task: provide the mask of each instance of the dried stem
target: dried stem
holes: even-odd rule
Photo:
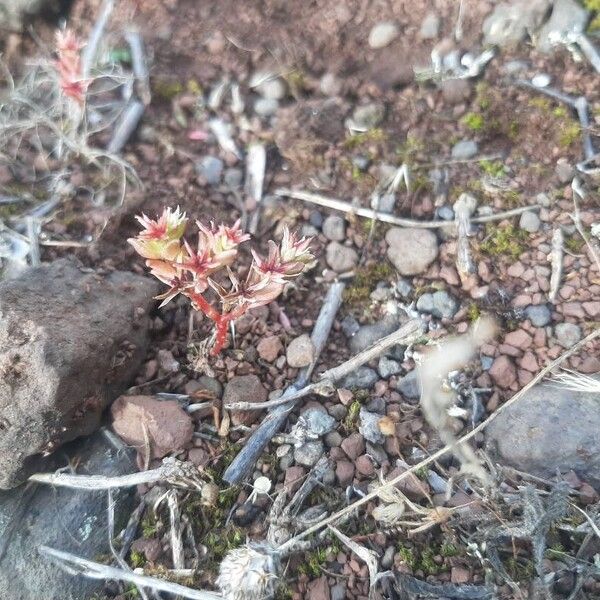
[[[454,226],[451,222],[441,220],[423,221],[402,218],[386,213],[380,213],[369,208],[357,207],[345,201],[303,191],[297,191],[285,188],[279,188],[275,190],[275,194],[315,204],[346,213],[352,213],[360,216],[403,227],[427,229]],[[498,221],[522,214],[523,212],[540,209],[540,205],[525,206],[492,215],[481,216],[472,218],[471,223],[482,223]]]
[[[41,545],[38,549],[40,553],[53,559],[69,573],[82,575],[92,579],[121,581],[131,583],[141,587],[176,595],[192,600],[222,600],[222,596],[212,592],[192,589],[181,585],[153,577],[138,574],[133,572],[129,572],[113,567],[82,558],[72,554]]]
[[[415,319],[410,321],[391,334],[377,341],[371,346],[338,366],[323,372],[318,381],[287,395],[269,402],[261,403],[239,402],[226,404],[224,408],[231,410],[262,410],[283,405],[301,398],[313,393],[320,394],[328,393],[333,389],[335,382],[343,378],[374,358],[378,357],[390,348],[396,345],[407,345],[415,343],[423,334],[423,326],[421,322]]]
[[[167,494],[167,500],[169,511],[170,521],[171,543],[173,565],[175,569],[185,569],[185,562],[183,545],[181,527],[181,513],[179,507],[177,495],[177,491],[173,490],[169,490]]]
[[[551,252],[549,257],[551,264],[551,271],[549,297],[549,301],[553,303],[556,301],[562,277],[563,267],[564,237],[560,226],[558,226],[553,233],[551,245]]]
[[[335,522],[361,506],[377,498],[381,492],[394,486],[401,481],[407,478],[424,467],[435,462],[441,457],[453,450],[453,446],[445,446],[431,455],[394,478],[385,482],[375,490],[369,493],[346,507],[313,525],[281,546],[278,551],[285,553],[286,549],[306,537]],[[600,329],[598,328],[545,367],[526,385],[495,412],[468,433],[457,440],[458,444],[466,443],[487,427],[495,419],[523,397],[528,391],[554,369],[571,356],[576,353],[587,344],[600,336]]]
[[[104,0],[99,15],[91,32],[87,43],[81,54],[82,64],[82,75],[84,79],[88,78],[98,50],[98,48],[108,21],[114,7],[114,0]]]
[[[94,491],[114,488],[129,487],[162,481],[168,481],[176,484],[180,483],[196,487],[200,484],[196,480],[198,471],[194,466],[171,458],[165,458],[161,466],[155,469],[126,475],[112,477],[100,475],[75,475],[63,473],[38,473],[30,476],[29,481],[64,487]]]

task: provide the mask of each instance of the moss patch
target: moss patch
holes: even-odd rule
[[[363,303],[368,301],[371,293],[377,284],[381,281],[389,280],[394,274],[394,269],[386,260],[369,266],[362,267],[357,270],[352,284],[345,289],[343,294],[344,300],[348,305],[354,305]]]
[[[481,252],[493,257],[506,256],[515,260],[525,251],[528,234],[512,224],[501,227],[491,223],[486,226],[486,237],[480,245]]]

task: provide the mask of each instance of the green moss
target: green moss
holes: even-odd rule
[[[152,89],[155,96],[162,100],[169,101],[184,91],[184,87],[181,82],[169,80],[160,79],[153,81]]]
[[[416,161],[417,155],[425,150],[425,145],[424,141],[412,135],[408,135],[405,142],[397,148],[396,152],[404,163],[410,164]]]
[[[434,558],[436,554],[435,550],[431,547],[426,547],[421,554],[419,562],[419,568],[427,575],[434,575],[440,572],[440,566],[435,562]]]
[[[493,257],[506,256],[516,260],[525,250],[525,243],[528,238],[527,233],[511,224],[501,227],[489,223],[486,227],[486,237],[480,245],[481,252]]]
[[[355,430],[357,425],[360,411],[362,405],[359,400],[355,399],[351,404],[349,408],[348,412],[344,420],[343,424],[346,431],[351,431]]]
[[[512,579],[517,582],[525,581],[529,581],[534,574],[534,565],[530,560],[522,559],[518,559],[512,555],[506,560],[505,565],[507,571]]]
[[[475,101],[479,108],[484,111],[488,110],[491,106],[491,99],[489,90],[489,86],[486,82],[482,81],[477,83],[476,88],[476,96]]]
[[[401,542],[397,546],[397,551],[401,558],[403,562],[413,570],[417,567],[417,561],[413,549],[403,545]]]
[[[387,141],[387,134],[380,128],[375,128],[367,131],[353,134],[346,139],[343,144],[344,148],[348,150],[353,150],[372,143],[381,143]]]
[[[321,568],[326,562],[328,552],[326,548],[318,548],[305,555],[305,562],[298,567],[299,572],[310,577],[319,577],[322,572]]]
[[[580,139],[581,129],[580,125],[576,121],[572,121],[565,124],[563,128],[561,129],[559,137],[558,142],[561,147],[569,147]]]
[[[345,289],[343,294],[344,300],[348,305],[360,304],[369,300],[370,294],[375,288],[376,284],[382,281],[389,280],[394,274],[394,268],[386,261],[382,261],[369,266],[362,267],[357,269],[352,284]]]
[[[515,208],[521,205],[522,197],[518,191],[514,190],[506,190],[501,193],[501,197],[505,207],[510,208]]]
[[[544,112],[551,112],[552,108],[552,102],[548,98],[544,97],[536,97],[532,98],[528,101],[528,105],[533,108],[536,108]]]
[[[142,521],[141,526],[141,530],[144,538],[150,538],[154,536],[157,531],[157,527],[156,518],[152,511],[147,511],[147,512]]]
[[[130,551],[130,563],[133,568],[137,568],[145,566],[146,560],[143,554],[134,550]]]
[[[469,112],[461,120],[462,124],[472,131],[479,131],[483,129],[484,125],[484,118],[482,114],[473,112]]]
[[[203,542],[208,550],[208,555],[212,563],[216,564],[220,563],[223,558],[227,553],[243,544],[245,539],[245,535],[243,530],[233,525],[231,525],[226,528],[219,531],[210,531],[204,538]]]
[[[469,304],[467,311],[467,317],[469,321],[469,322],[473,323],[479,319],[481,315],[481,312],[479,306],[475,303],[473,302]]]
[[[457,547],[453,544],[448,542],[444,542],[440,547],[439,554],[444,557],[453,557],[458,555],[459,551]]]
[[[483,172],[484,172],[492,177],[498,178],[503,176],[506,172],[504,165],[501,161],[491,161],[486,159],[479,162],[479,165]]]
[[[293,596],[293,593],[290,587],[286,583],[282,581],[279,585],[276,591],[274,596],[274,600],[292,600]]]
[[[564,106],[556,106],[552,111],[553,116],[557,117],[558,118],[564,118],[568,116],[568,112]]]
[[[582,250],[585,245],[585,242],[582,237],[577,234],[571,236],[565,237],[564,241],[564,245],[566,249],[573,253],[578,253]]]
[[[547,549],[545,553],[547,559],[556,560],[562,558],[566,554],[564,546],[560,543],[556,543]]]
[[[588,26],[588,31],[592,32],[600,29],[600,0],[583,0],[583,3],[586,9],[592,13],[592,18]]]

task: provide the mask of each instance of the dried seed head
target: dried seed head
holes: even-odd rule
[[[278,553],[273,547],[265,543],[255,543],[251,542],[228,553],[221,563],[216,584],[220,589],[225,600],[266,600],[272,597],[277,589],[280,564]]]

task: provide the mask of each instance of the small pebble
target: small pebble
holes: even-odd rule
[[[397,38],[400,32],[398,27],[394,21],[383,21],[374,25],[370,31],[368,38],[368,44],[373,49],[380,49],[389,45],[393,40]]]

